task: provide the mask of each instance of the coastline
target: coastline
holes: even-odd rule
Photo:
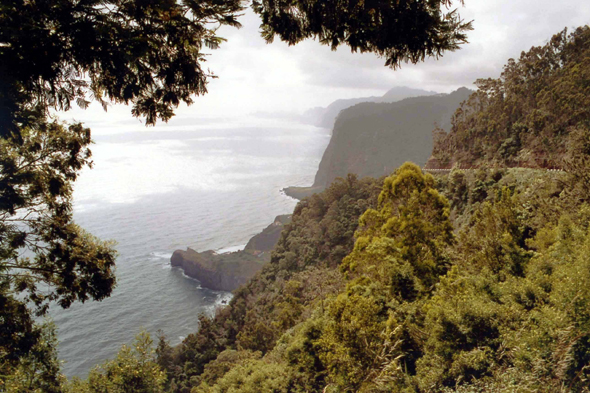
[[[199,252],[189,247],[185,250],[175,250],[170,259],[171,266],[181,268],[186,276],[198,280],[203,287],[210,289],[230,292],[249,281],[266,263],[270,262],[271,253],[279,239],[283,227],[291,221],[291,214],[277,216],[274,221],[261,232],[252,237],[246,245],[232,246],[219,249]]]

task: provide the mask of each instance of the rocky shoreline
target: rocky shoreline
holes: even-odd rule
[[[170,261],[172,266],[182,268],[187,276],[200,280],[202,286],[213,290],[232,291],[244,284],[259,271],[270,261],[270,255],[280,236],[283,226],[289,223],[292,215],[280,215],[275,218],[274,222],[250,240],[244,250],[219,254],[212,250],[198,252],[190,248],[174,251]]]

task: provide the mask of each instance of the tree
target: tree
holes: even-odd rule
[[[206,93],[207,80],[214,75],[202,67],[207,58],[203,48],[216,49],[223,40],[216,32],[220,25],[241,26],[236,19],[245,4],[240,0],[157,0],[151,1],[129,0],[63,0],[43,1],[5,0],[0,7],[0,135],[15,133],[35,119],[44,119],[50,109],[68,110],[74,101],[84,109],[93,99],[106,106],[107,100],[118,103],[133,103],[133,116],[145,116],[147,124],[154,125],[158,117],[165,121],[173,115],[173,110],[181,101],[192,104],[192,96]],[[335,48],[342,43],[349,45],[353,51],[373,52],[386,57],[386,64],[395,67],[403,61],[418,62],[428,56],[439,57],[445,51],[456,49],[467,40],[465,33],[472,25],[463,22],[455,11],[444,13],[442,9],[451,5],[452,0],[377,1],[351,1],[344,6],[338,1],[282,1],[257,0],[252,3],[253,10],[262,16],[262,35],[270,42],[276,34],[291,45],[313,36]]]
[[[430,174],[424,174],[416,164],[405,163],[393,174],[385,179],[378,203],[378,209],[368,209],[360,218],[353,251],[343,260],[341,268],[351,279],[343,292],[331,300],[325,315],[327,319],[321,336],[317,343],[320,347],[319,357],[329,373],[329,379],[344,391],[401,391],[405,384],[403,372],[413,374],[420,351],[419,341],[420,329],[415,323],[420,320],[421,308],[434,291],[449,262],[445,256],[445,250],[453,244],[452,226],[449,217],[449,203],[434,187],[434,179]]]
[[[341,269],[350,276],[365,276],[385,284],[391,294],[400,301],[411,301],[431,292],[435,283],[448,266],[448,262],[443,250],[453,242],[452,225],[449,218],[450,210],[448,200],[435,189],[434,178],[429,174],[423,174],[419,167],[411,163],[405,163],[397,169],[393,175],[386,178],[378,202],[378,209],[369,209],[359,218],[359,228],[355,234],[356,240],[353,251],[342,261]]]
[[[68,391],[75,393],[163,393],[167,374],[162,370],[156,361],[155,349],[153,347],[153,341],[148,333],[142,331],[136,338],[132,347],[123,345],[116,358],[94,368],[90,373],[86,381],[75,379],[70,383]]]
[[[73,301],[100,300],[110,295],[115,283],[114,270],[115,252],[110,243],[100,241],[84,231],[72,221],[72,185],[82,167],[90,164],[90,131],[78,124],[67,127],[57,122],[46,124],[42,132],[35,132],[28,129],[22,130],[20,142],[10,139],[0,139],[0,248],[0,362],[16,363],[34,348],[41,336],[41,330],[34,324],[33,311],[39,316],[46,313],[49,302],[54,301],[66,309]]]
[[[57,355],[57,339],[55,330],[55,326],[51,323],[45,323],[38,327],[40,338],[33,347],[30,352],[24,355],[19,363],[15,365],[0,359],[0,391],[12,393],[59,393],[63,391],[63,387],[66,380],[65,376],[60,373],[60,365]]]
[[[167,121],[173,114],[172,109],[182,101],[188,104],[192,102],[192,95],[206,93],[206,82],[213,74],[201,68],[205,58],[202,47],[216,48],[223,39],[215,34],[219,25],[240,26],[235,17],[242,8],[240,0],[189,0],[178,2],[174,0],[141,1],[119,0],[64,0],[42,1],[6,0],[0,6],[0,129],[2,136],[17,132],[30,123],[32,119],[44,119],[50,109],[68,110],[73,100],[84,109],[92,99],[106,106],[106,100],[119,103],[133,104],[132,113],[136,116],[145,116],[147,124],[155,124],[157,117]]]
[[[271,43],[276,34],[284,41],[292,45],[308,38],[317,38],[320,43],[331,46],[334,51],[341,44],[347,44],[353,52],[373,52],[386,59],[385,65],[394,68],[399,67],[403,61],[415,63],[424,60],[426,56],[438,58],[446,51],[458,50],[460,44],[467,42],[466,32],[471,29],[471,22],[465,23],[454,10],[445,14],[442,9],[452,6],[452,0],[436,0],[432,1],[414,0],[402,1],[356,0],[344,2],[336,0],[253,0],[253,8],[262,18],[262,36]]]

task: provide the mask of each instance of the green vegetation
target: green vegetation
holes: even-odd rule
[[[194,95],[204,94],[212,74],[202,69],[208,50],[216,48],[225,40],[216,33],[221,25],[240,27],[237,17],[247,3],[239,0],[153,0],[59,0],[45,1],[7,0],[0,3],[0,370],[2,385],[27,364],[41,364],[54,349],[43,351],[33,349],[44,347],[43,337],[50,334],[34,322],[33,315],[42,316],[52,300],[67,309],[74,301],[100,300],[110,295],[115,283],[114,270],[115,252],[111,244],[99,241],[72,221],[72,185],[83,167],[90,166],[90,130],[79,124],[62,124],[50,113],[55,110],[69,110],[74,102],[83,109],[96,100],[106,109],[109,102],[131,104],[133,116],[144,117],[147,125],[154,125],[158,119],[168,121],[180,103],[192,104]],[[291,4],[253,1],[252,6],[263,18],[262,32],[269,41],[275,33],[292,44],[305,38],[319,36],[325,44],[324,32],[329,30],[332,47],[339,45],[339,33],[347,36],[345,43],[353,49],[386,56],[391,67],[403,60],[417,62],[428,56],[440,56],[444,51],[457,49],[466,39],[464,32],[470,28],[455,12],[443,12],[452,2],[416,0],[411,7],[391,3],[386,6],[362,2],[344,8],[332,2],[313,2],[328,8],[305,7],[302,1],[296,5],[306,13],[291,13]],[[392,26],[404,32],[411,27],[412,34],[386,36],[389,42],[378,39],[383,31],[393,31]],[[340,17],[323,24],[325,13]],[[361,21],[350,26],[350,10],[356,11],[352,18]],[[58,368],[53,367],[55,380],[59,379]]]
[[[2,120],[0,196],[0,390],[12,392],[372,392],[590,392],[590,242],[589,167],[590,27],[559,33],[544,47],[532,49],[507,65],[501,79],[479,81],[479,89],[455,115],[451,133],[435,132],[435,159],[442,165],[496,166],[502,169],[453,172],[436,178],[407,162],[382,181],[350,175],[298,204],[267,265],[213,318],[201,317],[199,330],[173,349],[162,336],[156,348],[147,334],[140,334],[133,348],[124,346],[117,357],[92,371],[87,380],[66,382],[60,374],[53,328],[34,323],[33,313],[43,314],[52,300],[67,308],[73,301],[105,298],[114,286],[112,247],[83,232],[71,219],[71,188],[81,168],[89,164],[90,130],[47,121],[47,110],[68,107],[73,99],[86,106],[86,94],[134,104],[134,115],[146,115],[148,123],[171,117],[173,106],[204,89],[201,47],[220,44],[214,30],[203,27],[207,22],[235,25],[240,2],[180,2],[60,1],[50,3],[15,1],[2,3],[0,17],[0,81]],[[377,52],[393,67],[403,60],[416,61],[456,47],[468,27],[452,11],[448,19],[440,10],[448,1],[379,4],[367,1],[349,11],[339,2],[255,2],[254,9],[263,16],[263,32],[269,41],[276,34],[291,44],[310,36],[334,47],[344,41],[354,50]],[[386,22],[395,19],[404,32],[410,20],[421,20],[416,36],[382,34]],[[565,167],[565,172],[505,167]],[[34,60],[48,50],[57,58]],[[23,20],[31,22],[29,30],[19,30]],[[77,35],[86,46],[78,49]],[[350,28],[349,20],[363,22]],[[90,86],[80,81],[87,74]]]
[[[107,361],[103,364],[94,368],[90,373],[86,381],[75,379],[68,384],[64,391],[74,393],[163,393],[166,376],[156,361],[156,350],[153,346],[153,341],[146,332],[141,332],[136,338],[132,347],[124,345],[115,359]]]
[[[21,355],[20,362],[16,363],[4,363],[0,372],[0,391],[12,393],[57,393],[62,392],[67,379],[60,372],[60,366],[57,356],[57,341],[54,324],[48,323],[36,327],[35,331],[39,333],[32,348],[24,354]]]
[[[167,347],[161,363],[169,375],[168,390],[176,392],[459,392],[587,392],[590,385],[590,271],[589,258],[590,237],[587,170],[588,152],[579,143],[562,162],[576,163],[566,172],[519,168],[453,170],[450,174],[433,177],[412,164],[404,164],[382,182],[352,178],[335,182],[323,193],[301,200],[273,255],[271,263],[247,285],[238,290],[230,305],[211,319],[202,318],[201,329],[176,348]],[[456,113],[452,131],[437,143],[460,138],[474,119],[484,119],[490,106],[483,105],[464,117],[465,107]],[[574,127],[577,140],[587,140],[589,118],[582,109],[549,118]],[[493,133],[474,133],[468,141],[474,145],[497,139],[498,150],[508,138]],[[575,31],[562,47],[566,52],[588,32],[586,27]],[[495,119],[511,118],[518,119],[518,113],[497,112]],[[582,76],[588,67],[582,55],[576,68]],[[492,157],[480,156],[477,163],[502,164]],[[450,160],[460,162],[467,147]],[[561,126],[546,124],[547,129],[559,130]],[[477,91],[467,104],[477,102]],[[563,143],[555,136],[548,143]],[[350,223],[358,216],[358,226]],[[516,95],[513,102],[525,100]]]
[[[481,79],[476,82],[478,89],[454,116],[453,132],[437,137],[433,155],[443,167],[450,167],[456,164],[466,167],[485,167],[491,165],[503,167],[570,168],[574,157],[580,158],[579,149],[587,149],[587,136],[590,102],[590,88],[587,83],[590,76],[590,27],[584,25],[568,35],[566,30],[554,35],[545,46],[532,48],[527,52],[523,52],[519,60],[510,60],[499,79]],[[587,154],[588,150],[580,152]]]

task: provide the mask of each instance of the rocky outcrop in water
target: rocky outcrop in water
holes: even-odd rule
[[[274,222],[250,240],[243,251],[219,254],[212,250],[198,252],[190,248],[186,250],[176,250],[171,257],[171,266],[182,268],[186,275],[199,280],[202,286],[213,290],[232,291],[248,281],[252,277],[270,260],[270,254],[279,239],[283,226],[290,222],[291,215],[282,215],[275,218]]]
[[[185,274],[200,281],[202,286],[214,290],[231,291],[245,283],[261,269],[264,264],[264,259],[259,257],[253,253],[241,251],[224,254],[218,254],[211,250],[199,252],[187,247],[186,251],[180,250],[176,250],[171,257],[171,264],[175,267],[180,267],[184,270]]]

